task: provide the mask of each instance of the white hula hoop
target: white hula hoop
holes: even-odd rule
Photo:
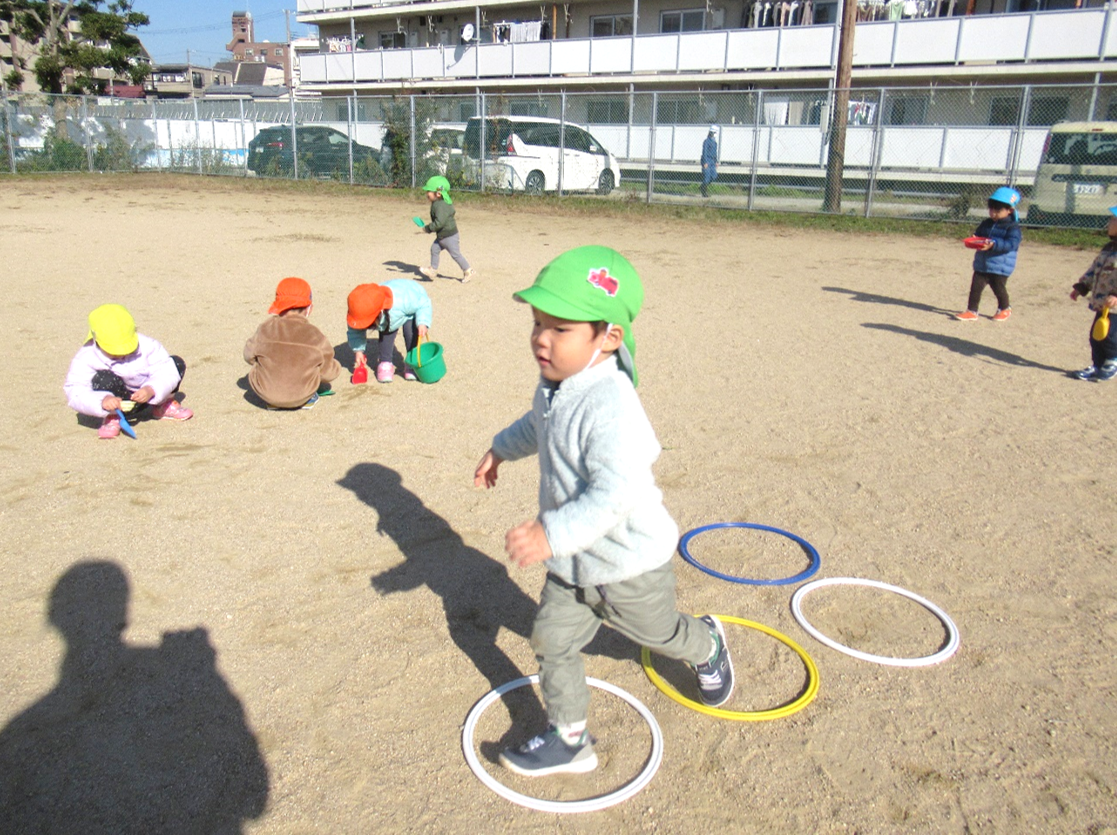
[[[820,642],[833,649],[861,660],[897,667],[917,667],[934,665],[946,660],[956,652],[960,644],[959,632],[953,620],[940,608],[923,597],[902,588],[879,581],[841,577],[819,579],[803,585],[794,593],[791,603],[792,614],[803,629]],[[830,585],[847,585],[866,586],[889,591],[909,599],[923,606],[938,618],[947,631],[947,643],[937,652],[928,656],[913,658],[900,658],[876,655],[860,651],[841,644],[826,636],[810,624],[802,613],[801,604],[803,598],[813,590]]]
[[[466,761],[473,773],[487,786],[499,795],[514,803],[538,811],[558,813],[577,813],[603,810],[635,795],[650,782],[662,762],[663,750],[663,739],[660,727],[648,708],[637,699],[620,688],[603,681],[587,677],[586,684],[617,696],[634,708],[648,722],[652,738],[652,749],[644,769],[631,781],[615,791],[601,796],[575,801],[552,801],[536,798],[516,792],[498,781],[484,769],[476,755],[473,742],[476,725],[482,713],[504,694],[514,689],[537,683],[540,677],[536,674],[514,680],[494,689],[476,703],[467,716],[462,733],[462,746]]]

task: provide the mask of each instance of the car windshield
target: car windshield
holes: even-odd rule
[[[1048,164],[1079,165],[1117,165],[1117,133],[1090,132],[1092,133],[1052,133],[1050,143],[1043,161]]]

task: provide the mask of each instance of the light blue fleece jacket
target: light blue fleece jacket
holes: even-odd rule
[[[380,283],[391,290],[393,299],[392,307],[382,313],[373,327],[380,331],[391,332],[397,331],[408,318],[414,320],[415,324],[430,327],[432,320],[432,306],[430,298],[421,285],[411,279],[396,279]],[[367,329],[347,328],[347,341],[351,350],[365,352],[367,347]]]
[[[558,384],[541,380],[534,397],[532,410],[494,437],[493,453],[508,462],[538,453],[540,469],[539,516],[554,555],[546,563],[547,569],[569,583],[580,586],[594,586],[623,581],[659,567],[671,559],[678,542],[678,528],[665,507],[651,468],[662,451],[629,377],[621,371],[613,357]]]

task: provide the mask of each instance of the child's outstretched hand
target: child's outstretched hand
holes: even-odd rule
[[[476,468],[474,482],[475,486],[489,488],[494,487],[498,476],[498,469],[503,460],[490,449],[485,454]]]
[[[508,531],[506,535],[506,550],[511,561],[519,567],[523,568],[548,559],[553,555],[543,527],[537,519],[521,524]]]

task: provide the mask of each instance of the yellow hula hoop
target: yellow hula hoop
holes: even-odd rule
[[[647,647],[641,647],[641,662],[648,678],[661,692],[679,704],[705,714],[734,721],[764,721],[787,717],[805,708],[816,697],[819,687],[819,671],[805,650],[790,638],[767,626],[740,618],[722,615],[716,615],[720,620],[758,630],[775,638],[793,650],[802,660],[808,672],[808,684],[802,695],[786,705],[763,711],[733,711],[704,705],[682,695],[662,678],[654,669],[651,662],[651,653]]]

